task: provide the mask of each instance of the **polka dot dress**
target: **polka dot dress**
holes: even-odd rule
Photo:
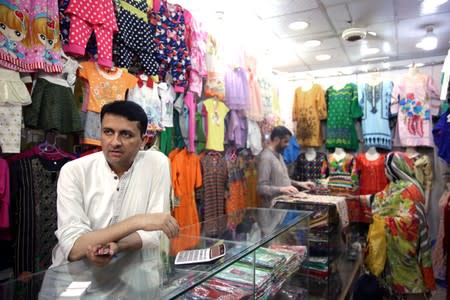
[[[134,57],[136,56],[138,61],[148,75],[156,75],[159,67],[154,54],[156,50],[156,46],[153,40],[150,24],[145,20],[122,7],[118,11],[117,17],[118,27],[119,29],[116,40],[117,43],[115,51],[117,55],[117,59],[116,59],[118,66],[128,68],[131,66]],[[148,10],[146,1],[120,0],[134,7],[140,11],[146,16]]]

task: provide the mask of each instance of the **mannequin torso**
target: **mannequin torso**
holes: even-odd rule
[[[380,153],[378,153],[375,147],[371,147],[366,151],[365,155],[366,159],[370,161],[374,161],[378,159],[380,157]]]
[[[316,157],[317,156],[316,153],[315,149],[310,147],[311,148],[306,148],[305,155],[306,160],[309,161],[313,161]]]
[[[336,147],[334,153],[332,154],[335,159],[339,161],[340,160],[344,159],[346,155],[346,153],[344,149],[342,148]]]

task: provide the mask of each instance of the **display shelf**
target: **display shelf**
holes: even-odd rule
[[[345,242],[345,233],[349,228],[343,228],[336,204],[332,202],[328,203],[316,202],[309,200],[282,197],[273,201],[275,208],[305,211],[311,211],[309,234],[308,238],[309,246],[309,260],[292,280],[296,280],[296,283],[307,288],[312,299],[345,299],[348,295],[351,285],[356,277],[358,276],[361,265],[361,260],[360,255],[351,260],[347,257]],[[326,258],[326,262],[322,261]]]
[[[307,236],[309,225],[309,212],[272,209],[249,208],[238,212],[201,223],[199,235],[192,235],[192,228],[181,228],[178,239],[187,243],[195,244],[194,248],[204,248],[219,243],[224,243],[227,250],[226,255],[220,259],[209,263],[179,266],[173,265],[174,257],[168,247],[147,249],[120,254],[104,267],[95,267],[85,260],[69,263],[40,273],[32,274],[28,278],[9,282],[0,285],[0,293],[4,299],[15,299],[19,293],[41,299],[57,299],[73,281],[91,281],[91,285],[80,299],[182,299],[203,288],[212,280],[225,276],[227,272],[237,270],[248,270],[250,281],[245,291],[256,298],[274,294],[280,290],[288,275],[285,270],[275,269],[270,272],[257,265],[260,251],[272,251],[263,249],[280,245],[308,245]],[[211,224],[222,224],[214,234],[211,234]],[[300,242],[298,232],[307,233]],[[235,278],[244,279],[244,275],[236,274]],[[271,275],[268,281],[261,274],[266,275]]]

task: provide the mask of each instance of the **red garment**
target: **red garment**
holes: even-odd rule
[[[0,157],[0,239],[7,240],[12,240],[9,232],[10,222],[9,218],[10,196],[9,168],[6,161]]]
[[[64,151],[58,148],[55,149],[57,150],[52,149],[46,152],[44,148],[43,150],[39,145],[31,149],[8,157],[7,159],[8,163],[26,158],[29,158],[33,156],[37,155],[47,160],[59,160],[64,158],[68,158],[72,160],[77,158],[76,156],[70,153]]]
[[[360,186],[360,195],[370,195],[375,194],[383,190],[388,183],[388,180],[385,174],[385,168],[384,164],[385,160],[385,156],[381,153],[378,159],[372,161],[367,159],[365,153],[360,153],[357,157],[356,163],[356,167],[359,174]]]

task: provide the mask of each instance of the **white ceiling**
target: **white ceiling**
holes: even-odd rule
[[[175,1],[188,9],[203,22],[207,23],[214,19],[215,11],[223,11],[233,35],[243,34],[240,40],[252,41],[249,45],[254,45],[253,40],[257,37],[262,40],[262,47],[271,51],[274,69],[287,72],[298,72],[329,68],[335,68],[363,64],[363,58],[389,57],[378,62],[409,60],[446,55],[450,45],[450,1],[438,7],[434,12],[425,12],[421,0],[301,0],[180,0]],[[354,27],[359,27],[376,32],[377,36],[366,39],[369,47],[377,47],[381,49],[380,53],[365,57],[360,54],[361,41],[348,43],[340,38],[342,31],[350,27],[350,20]],[[414,47],[425,34],[427,25],[433,25],[435,33],[439,40],[437,50],[425,51]],[[288,24],[295,21],[305,21],[310,24],[305,30],[295,31],[289,29]],[[311,39],[318,39],[323,43],[318,48],[306,49],[301,43]],[[317,54],[328,54],[332,56],[330,60],[321,62],[314,59]],[[382,49],[383,42],[389,42],[392,51],[384,53]]]

